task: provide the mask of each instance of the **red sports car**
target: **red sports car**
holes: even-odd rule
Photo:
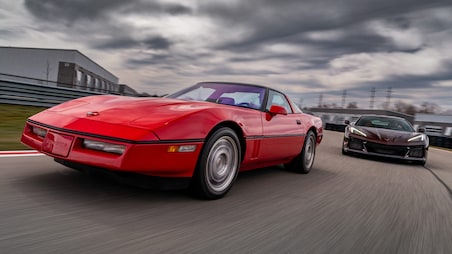
[[[122,175],[128,173],[153,176],[159,179],[184,179],[186,184],[200,196],[207,199],[215,199],[223,197],[230,189],[239,171],[242,171],[281,164],[300,173],[308,173],[313,165],[316,146],[322,139],[322,123],[320,118],[303,113],[286,95],[273,89],[257,85],[217,82],[203,82],[163,98],[140,98],[109,95],[89,96],[65,102],[32,116],[27,120],[21,140],[25,144],[54,158],[58,162],[75,169],[101,170]]]
[[[352,123],[348,121],[344,122],[347,124],[345,130],[342,148],[342,154],[348,154],[353,153],[383,157],[411,161],[424,165],[426,163],[429,144],[428,136],[424,133],[424,129],[419,129],[419,132],[416,132],[412,125],[405,119],[397,117],[380,115],[362,115],[356,122]]]

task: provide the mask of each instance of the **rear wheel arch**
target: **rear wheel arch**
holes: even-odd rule
[[[303,174],[307,174],[311,171],[312,165],[313,167],[315,157],[317,141],[317,134],[315,129],[310,128],[307,132],[303,144],[300,154],[295,157],[290,163],[285,164],[285,167],[292,171]]]
[[[305,139],[306,139],[309,132],[312,132],[314,135],[315,139],[315,143],[317,144],[318,138],[318,133],[316,128],[314,127],[316,126],[311,126],[311,127],[307,129],[305,135]],[[302,145],[304,146],[304,142],[305,143],[304,141]]]
[[[306,133],[309,133],[307,132],[312,131],[314,134],[317,142],[318,135],[317,130],[314,126],[313,126],[311,126]]]

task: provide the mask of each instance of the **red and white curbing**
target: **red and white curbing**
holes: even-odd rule
[[[31,156],[40,156],[45,155],[35,150],[21,150],[19,151],[0,151],[0,157],[14,157]]]

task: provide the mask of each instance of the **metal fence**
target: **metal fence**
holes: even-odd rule
[[[68,88],[53,86],[30,83],[26,82],[6,80],[2,79],[0,82],[0,103],[22,105],[37,106],[50,107],[72,99],[93,95],[105,94],[105,93],[90,91],[86,91]]]

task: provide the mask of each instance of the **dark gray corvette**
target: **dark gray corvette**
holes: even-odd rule
[[[351,123],[347,121],[345,122],[347,125],[345,129],[342,151],[343,154],[357,153],[361,154],[406,160],[415,162],[423,165],[426,163],[429,144],[428,136],[424,134],[423,128],[417,132],[409,122],[402,118],[389,116],[375,115],[363,115],[355,122]]]

